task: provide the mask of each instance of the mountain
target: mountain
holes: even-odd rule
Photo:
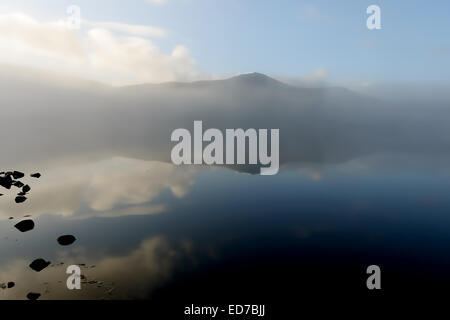
[[[237,85],[258,86],[278,86],[287,85],[270,77],[264,74],[256,72],[251,73],[241,74],[223,81],[233,83]]]
[[[61,78],[57,81],[46,81],[51,75],[29,76],[28,70],[21,70],[11,76],[0,75],[0,92],[2,96],[0,135],[3,139],[1,146],[1,164],[5,167],[27,162],[73,158],[80,159],[96,159],[114,156],[123,156],[151,160],[170,161],[170,152],[173,144],[170,140],[171,132],[178,128],[192,129],[194,120],[202,120],[205,128],[253,128],[280,129],[280,163],[297,162],[319,163],[346,161],[370,154],[393,153],[442,154],[450,151],[450,131],[446,120],[450,116],[448,107],[437,105],[418,106],[388,103],[363,96],[343,88],[302,88],[288,85],[259,73],[245,74],[222,80],[144,85],[114,88],[77,80],[77,85],[67,85],[74,82]]]

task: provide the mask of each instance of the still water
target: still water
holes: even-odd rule
[[[71,162],[14,169],[30,172],[37,169],[43,174],[39,180],[27,179],[33,190],[25,204],[16,204],[7,192],[0,199],[0,283],[15,282],[13,289],[0,289],[0,299],[25,299],[28,292],[41,293],[40,299],[132,299],[200,301],[215,299],[231,299],[230,303],[239,303],[238,298],[253,299],[259,303],[293,295],[323,295],[337,292],[366,293],[366,268],[373,263],[381,267],[383,291],[396,293],[427,289],[434,290],[450,285],[450,278],[446,273],[450,265],[450,173],[446,159],[386,155],[359,159],[339,164],[298,164],[280,168],[280,174],[273,176],[250,175],[223,168],[201,167],[178,167],[165,163],[117,157],[93,162]],[[81,290],[68,290],[66,286],[66,267],[72,264],[80,264],[83,276]],[[13,226],[29,214],[37,226],[32,231],[21,233]],[[39,257],[51,262],[50,266],[39,272],[32,271],[28,265]],[[62,234],[73,234],[77,240],[70,246],[62,247],[55,241]]]

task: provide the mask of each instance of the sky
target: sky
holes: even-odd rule
[[[412,0],[408,1],[356,0],[352,1],[236,0],[219,1],[205,0],[133,0],[129,1],[107,0],[92,1],[80,0],[61,1],[51,0],[7,0],[0,3],[0,64],[27,65],[61,71],[115,85],[121,85],[148,82],[181,81],[226,77],[241,73],[257,71],[291,81],[314,82],[326,81],[332,83],[367,86],[376,83],[411,83],[450,84],[450,2],[443,0],[436,1]],[[81,10],[81,30],[68,30],[64,24],[68,16],[66,10],[69,5],[77,5]],[[381,30],[368,30],[366,8],[373,3],[381,7]]]

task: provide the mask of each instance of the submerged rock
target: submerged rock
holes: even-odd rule
[[[76,240],[76,238],[72,235],[64,235],[57,238],[57,241],[60,245],[65,246],[73,244]]]
[[[41,295],[42,294],[38,293],[31,292],[27,294],[27,298],[30,300],[37,300]]]
[[[23,220],[18,223],[13,227],[17,228],[17,229],[22,232],[26,232],[31,230],[34,229],[35,224],[34,224],[33,220],[29,219],[25,220]]]
[[[39,272],[44,269],[48,266],[50,265],[50,261],[46,261],[43,259],[40,258],[35,260],[28,266],[32,269],[38,272]]]
[[[13,288],[15,285],[15,283],[11,281],[12,282],[8,282],[7,285],[8,288]]]

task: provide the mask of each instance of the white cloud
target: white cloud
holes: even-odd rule
[[[165,29],[153,26],[127,24],[115,22],[103,22],[83,21],[83,24],[95,28],[99,28],[106,29],[123,33],[130,35],[143,36],[164,37],[167,35],[167,31]]]
[[[22,65],[47,69],[115,85],[123,85],[150,82],[185,81],[196,80],[202,77],[187,48],[181,45],[175,46],[170,53],[165,53],[151,40],[145,36],[162,37],[167,36],[167,30],[153,26],[133,25],[114,22],[85,22],[80,30],[71,30],[64,21],[54,22],[40,22],[22,13],[0,14],[0,64]]]
[[[78,34],[68,29],[61,22],[41,23],[22,13],[13,13],[0,15],[0,34],[2,50],[2,56],[10,56],[15,57],[11,51],[15,49],[20,49],[24,51],[28,48],[33,49],[37,54],[45,52],[66,57],[68,59],[76,58],[79,59],[83,57],[83,52],[80,40]]]

